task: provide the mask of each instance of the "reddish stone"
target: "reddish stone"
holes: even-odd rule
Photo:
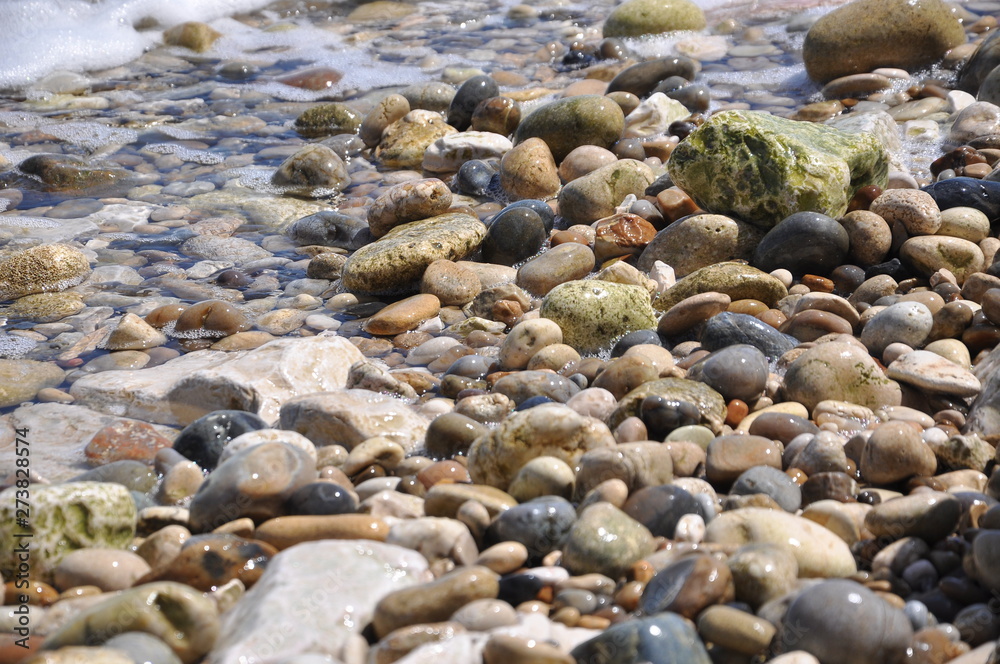
[[[326,67],[317,67],[290,73],[278,78],[278,82],[294,87],[316,91],[320,91],[327,90],[340,81],[343,75],[340,71]]]
[[[89,463],[95,467],[121,460],[133,460],[151,464],[158,450],[172,446],[172,441],[154,429],[152,425],[141,421],[121,419],[107,425],[95,433],[85,448],[85,454]]]

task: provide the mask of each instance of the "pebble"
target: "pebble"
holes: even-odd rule
[[[446,184],[437,178],[428,178],[420,180],[405,182],[390,187],[386,192],[379,196],[368,210],[367,218],[372,235],[377,238],[383,236],[390,230],[399,225],[432,217],[443,214],[451,207],[452,195]]]
[[[938,467],[932,449],[925,444],[917,430],[906,422],[886,422],[874,429],[864,446],[858,468],[867,481],[876,484],[891,484],[913,476],[932,476]]]
[[[938,492],[927,492],[907,495],[882,502],[874,506],[865,518],[865,527],[877,537],[884,537],[896,539],[911,536],[919,537],[930,543],[936,542],[950,533],[961,509],[959,501],[949,494]]]
[[[547,235],[542,219],[533,209],[522,207],[518,208],[508,207],[496,215],[491,222],[482,246],[483,257],[492,263],[513,266],[523,262],[535,255],[545,242]]]
[[[847,256],[850,244],[849,233],[840,223],[828,216],[817,212],[799,212],[785,218],[768,231],[757,245],[751,263],[764,272],[771,272],[776,269],[787,269],[795,275],[807,273],[825,275],[841,264]]]
[[[596,503],[584,509],[563,540],[562,547],[563,556],[562,565],[573,574],[597,573],[616,578],[623,574],[630,566],[640,559],[651,554],[656,549],[653,537],[648,529],[617,508],[607,503]]]
[[[546,200],[555,196],[560,189],[560,179],[556,162],[548,144],[540,138],[532,137],[524,140],[505,153],[501,159],[499,172],[501,188],[511,200],[534,199]]]

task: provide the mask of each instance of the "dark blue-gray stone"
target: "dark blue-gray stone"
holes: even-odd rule
[[[634,492],[628,499],[623,508],[624,512],[644,525],[655,536],[661,536],[673,539],[678,521],[686,514],[697,514],[707,522],[710,516],[706,510],[704,503],[682,488],[674,485],[661,485],[652,487],[646,487]]]
[[[477,354],[463,356],[453,362],[445,372],[444,375],[456,375],[476,379],[482,378],[489,373],[496,360]]]
[[[306,485],[295,491],[287,501],[288,513],[295,515],[330,515],[354,513],[358,508],[358,501],[353,494],[337,483],[328,481],[318,481]]]
[[[802,500],[801,488],[792,478],[779,469],[769,466],[759,465],[744,471],[737,479],[730,490],[730,495],[745,495],[764,494],[769,496],[786,511],[794,512],[800,507]]]
[[[482,256],[484,261],[491,263],[512,266],[526,260],[539,251],[548,236],[542,218],[530,207],[506,208],[496,215],[490,224],[482,245]]]
[[[690,367],[686,377],[690,380],[702,382],[719,392],[726,400],[739,399],[750,404],[761,396],[765,388],[769,373],[767,357],[756,347],[746,344],[738,344],[713,352]]]
[[[647,428],[648,435],[651,440],[662,440],[672,431],[683,426],[698,424],[701,422],[701,415],[697,405],[690,402],[671,399],[658,395],[648,395],[641,401],[639,416]]]
[[[550,232],[554,228],[555,213],[551,207],[543,201],[536,199],[524,199],[509,204],[501,212],[512,209],[523,208],[528,208],[536,212],[542,220],[544,227],[545,225],[546,232]]]
[[[301,245],[317,245],[337,247],[350,250],[355,250],[373,241],[368,225],[364,220],[334,210],[326,210],[299,219],[292,223],[285,232],[289,238]]]
[[[576,511],[572,504],[564,498],[556,496],[543,496],[515,506],[501,513],[489,527],[488,535],[494,542],[515,541],[524,545],[532,556],[541,557],[560,547],[563,540],[577,519]]]
[[[580,644],[571,651],[570,655],[580,664],[712,664],[702,641],[691,624],[678,615],[669,612],[654,616],[615,624],[597,636]]]
[[[676,100],[683,104],[691,113],[702,112],[708,110],[711,100],[711,96],[709,88],[705,84],[695,83],[665,93],[668,97]]]
[[[806,211],[790,215],[769,230],[759,243],[754,253],[752,265],[765,272],[771,272],[777,269],[787,269],[795,275],[808,273],[824,276],[843,263],[849,251],[849,236],[843,226],[836,220],[824,214]]]
[[[636,330],[625,335],[617,341],[612,349],[611,354],[611,358],[621,357],[629,348],[639,345],[649,345],[664,346],[658,333],[654,330]]]
[[[698,69],[697,63],[689,58],[682,56],[668,56],[646,61],[626,68],[613,78],[608,87],[606,93],[621,91],[629,92],[641,98],[648,97],[661,81],[674,76],[679,76],[689,81],[694,79]]]
[[[541,395],[537,396],[531,397],[521,402],[514,410],[517,411],[522,411],[547,403],[555,403],[554,400],[546,396]]]
[[[941,210],[957,207],[972,207],[985,213],[992,223],[1000,217],[1000,182],[964,177],[957,177],[933,183],[922,188],[926,192],[935,200]]]
[[[268,424],[256,414],[237,410],[219,410],[208,414],[196,420],[183,429],[175,441],[173,449],[187,458],[199,464],[203,470],[212,470],[217,466],[222,450],[228,442],[242,434],[251,431],[270,428]]]
[[[710,351],[718,350],[737,344],[746,344],[756,347],[770,360],[776,359],[799,344],[798,340],[791,336],[784,334],[767,324],[750,315],[730,312],[722,312],[709,319],[703,329],[700,341],[703,348]]]
[[[477,75],[465,81],[460,87],[451,101],[447,115],[447,123],[460,131],[465,131],[470,127],[473,114],[477,106],[487,99],[498,96],[500,92],[499,87],[494,79],[486,75]]]
[[[461,165],[454,179],[453,186],[460,193],[472,196],[486,196],[489,191],[492,178],[497,174],[495,168],[483,160],[468,160]]]
[[[578,385],[569,379],[549,371],[522,371],[510,374],[498,380],[493,387],[493,392],[505,395],[518,405],[529,399],[539,396],[544,396],[563,404],[580,391]]]

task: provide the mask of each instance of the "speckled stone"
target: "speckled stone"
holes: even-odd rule
[[[894,223],[898,222],[902,224],[910,235],[932,235],[938,231],[941,225],[941,212],[937,204],[931,195],[924,191],[915,189],[887,189],[872,202],[869,210],[883,218],[890,226]]]
[[[655,179],[653,172],[645,163],[632,159],[622,159],[616,162],[599,168],[566,184],[559,192],[558,200],[560,213],[569,224],[588,224],[613,214],[616,207],[629,195],[641,196],[645,190]]]
[[[457,130],[446,123],[439,114],[429,110],[417,109],[409,112],[401,118],[388,126],[383,132],[374,154],[375,158],[385,167],[396,169],[409,169],[420,170],[425,152],[438,138],[457,132]]]
[[[562,543],[563,556],[562,563],[572,574],[600,573],[618,579],[633,563],[655,551],[655,542],[649,530],[617,508],[607,503],[597,503],[584,509]]]
[[[425,219],[443,214],[448,210],[452,202],[452,194],[446,184],[437,178],[429,178],[404,182],[391,187],[377,198],[368,211],[367,217],[372,235],[377,238],[382,237],[393,228],[402,224]]]
[[[635,330],[652,329],[656,327],[655,313],[650,305],[648,292],[639,287],[594,280],[568,282],[551,289],[543,300],[540,315],[555,322],[563,331],[563,342],[582,352],[592,352],[609,345],[617,338]]]
[[[720,432],[725,419],[726,404],[722,396],[703,383],[686,379],[669,377],[647,383],[633,390],[624,396],[608,421],[610,426],[616,427],[627,418],[640,416],[643,402],[647,397],[656,396],[667,402],[689,403],[697,409],[699,421],[689,424],[703,424],[714,432]]]
[[[468,468],[473,481],[504,489],[528,460],[540,456],[557,457],[574,467],[585,451],[598,447],[613,446],[617,444],[608,427],[597,419],[580,415],[562,404],[544,404],[530,409],[513,413],[497,427],[474,441],[469,451]]]
[[[55,568],[69,552],[88,547],[122,549],[130,542],[135,533],[137,515],[135,503],[127,488],[120,484],[91,482],[84,481],[50,485],[33,484],[31,491],[31,513],[30,526],[26,529],[17,525],[15,518],[15,494],[18,487],[11,487],[0,494],[4,501],[0,506],[0,552],[0,570],[7,579],[13,579],[18,566],[17,547],[22,540],[14,536],[20,532],[31,532],[31,562],[32,574],[43,580],[48,579]]]
[[[868,353],[852,344],[833,342],[818,345],[805,351],[789,367],[784,378],[785,395],[790,400],[800,402],[811,412],[820,401],[831,399],[845,401],[872,408],[899,405],[902,397],[899,385],[885,376]]]
[[[65,244],[44,244],[15,253],[0,264],[0,300],[11,300],[34,293],[65,290],[84,281],[91,271],[88,259],[80,250]]]
[[[857,210],[846,213],[841,221],[849,237],[850,244],[849,257],[859,265],[865,267],[881,263],[886,257],[891,246],[892,236],[890,227],[882,217],[868,210]]]
[[[656,259],[673,267],[677,277],[683,277],[701,268],[732,260],[749,260],[753,257],[754,249],[763,236],[763,232],[753,226],[723,215],[711,214],[698,214],[677,221],[663,229],[644,249],[637,262],[639,269],[648,272]]]
[[[961,286],[970,276],[983,270],[985,261],[982,249],[975,243],[961,238],[938,235],[928,235],[909,238],[899,249],[900,258],[918,274],[927,277],[942,269],[946,269],[952,272]]]
[[[744,299],[757,299],[769,306],[774,306],[779,300],[787,295],[787,288],[776,278],[753,267],[736,263],[721,263],[702,268],[686,276],[655,298],[653,303],[656,308],[664,311],[686,298],[706,292],[717,292],[726,294],[734,301]]]
[[[302,148],[283,162],[274,173],[272,180],[275,185],[296,187],[307,191],[317,188],[340,191],[350,185],[351,181],[345,162],[334,150],[322,144],[310,144]]]
[[[671,0],[667,2],[655,2],[651,0],[630,0],[615,8],[607,17],[603,30],[604,37],[636,37],[685,30],[702,30],[705,26],[705,16],[697,5],[687,0]]]
[[[526,368],[530,359],[538,352],[548,346],[562,343],[563,337],[562,329],[556,322],[546,318],[540,318],[521,321],[511,329],[500,348],[499,355],[500,368],[504,370],[517,370]]]

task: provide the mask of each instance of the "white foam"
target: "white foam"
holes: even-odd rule
[[[45,124],[45,132],[65,141],[92,151],[110,144],[128,144],[137,141],[139,136],[138,132],[132,129],[112,127],[95,122],[80,121]]]
[[[148,48],[160,42],[163,34],[160,30],[139,31],[133,26],[151,23],[166,27],[189,20],[210,21],[239,12],[251,11],[269,4],[267,0],[172,0],[166,3],[159,0],[0,0],[0,22],[4,27],[4,39],[0,41],[0,89],[14,89],[26,86],[57,70],[89,71],[113,67],[137,58]]]
[[[199,150],[188,148],[174,144],[166,143],[147,144],[143,149],[149,151],[161,154],[171,154],[186,162],[208,165],[220,163],[224,161],[225,156],[204,150]]]

